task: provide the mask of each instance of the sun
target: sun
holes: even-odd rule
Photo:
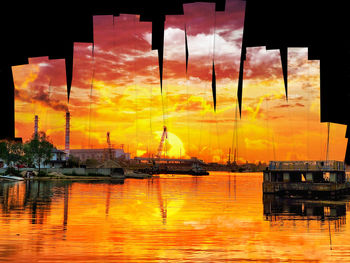
[[[164,154],[165,147],[166,149],[166,156],[169,158],[187,158],[186,152],[183,143],[179,137],[173,133],[172,133],[168,131],[167,134],[168,135],[166,140],[165,141],[163,148],[162,157]],[[155,132],[155,137],[156,141],[160,141],[160,139],[162,135],[162,131],[159,131]]]

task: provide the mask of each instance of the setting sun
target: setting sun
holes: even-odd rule
[[[164,155],[164,153],[167,157],[174,158],[189,158],[186,154],[185,149],[183,143],[180,138],[173,133],[172,133],[168,131],[167,134],[167,138],[165,141],[165,143],[162,154]],[[154,140],[156,141],[157,139],[160,141],[163,132],[159,131],[155,132]]]

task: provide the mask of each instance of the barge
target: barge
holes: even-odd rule
[[[342,195],[350,192],[350,184],[349,179],[346,175],[344,162],[338,161],[323,161],[270,161],[269,165],[263,173],[263,194],[276,194],[292,196],[324,196],[322,195],[337,196]]]
[[[209,175],[209,173],[205,169],[200,166],[196,164],[192,164],[192,168],[188,169],[184,168],[178,168],[163,166],[157,166],[155,165],[150,168],[139,169],[138,172],[152,174],[150,175],[159,174],[183,174],[196,176],[200,176]]]

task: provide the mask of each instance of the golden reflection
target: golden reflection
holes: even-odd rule
[[[349,208],[348,201],[335,202],[317,201],[301,201],[291,202],[262,196],[262,175],[258,173],[234,173],[214,172],[207,176],[202,177],[161,175],[156,178],[141,180],[127,179],[121,185],[104,182],[89,183],[54,181],[36,181],[20,183],[0,183],[0,261],[25,262],[30,257],[34,261],[44,260],[51,262],[61,261],[72,262],[76,261],[121,262],[132,261],[175,262],[188,261],[192,262],[243,261],[254,260],[258,261],[291,260],[329,262],[341,259],[348,259],[346,242],[348,234],[346,213]]]
[[[344,227],[346,223],[346,217],[347,203],[343,201],[321,200],[296,200],[288,198],[284,198],[273,195],[264,194],[263,198],[265,219],[270,222],[272,227],[281,225],[286,226],[291,226],[296,227],[297,224],[304,224],[309,229],[310,227],[315,226],[314,221],[319,223],[319,225],[315,225],[323,231],[328,230],[331,221],[335,232],[341,231]]]

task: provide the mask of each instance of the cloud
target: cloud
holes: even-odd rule
[[[283,104],[275,106],[275,108],[287,108],[293,106],[290,104]]]
[[[67,105],[63,102],[57,99],[51,97],[44,89],[44,87],[38,87],[35,94],[33,95],[28,92],[23,90],[15,89],[15,98],[21,101],[31,103],[39,103],[44,106],[51,108],[56,111],[67,111],[68,109]]]
[[[300,103],[296,103],[294,104],[283,104],[277,105],[273,108],[281,108],[296,107],[305,107],[305,105]]]
[[[244,140],[245,146],[249,149],[255,149],[255,150],[259,149],[260,150],[264,149],[268,149],[272,147],[273,145],[274,144],[270,141],[265,139],[255,139],[245,138]]]
[[[197,120],[197,122],[212,123],[234,123],[235,119],[231,118],[227,119],[209,119]]]
[[[246,61],[244,65],[244,80],[252,79],[257,80],[277,79],[282,80],[283,77],[280,58],[280,54],[278,50],[268,50],[264,47],[256,47],[252,48],[248,48],[247,51]]]

